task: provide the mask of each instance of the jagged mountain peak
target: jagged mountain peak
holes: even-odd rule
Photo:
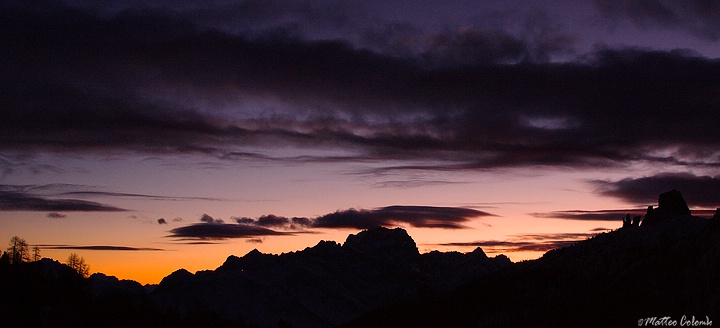
[[[362,231],[357,234],[350,234],[343,245],[343,248],[365,255],[385,257],[388,258],[412,258],[420,255],[415,242],[404,229],[400,228],[391,229],[383,227],[376,227]]]
[[[182,268],[175,271],[169,275],[163,278],[158,286],[158,290],[169,289],[181,288],[192,282],[195,277],[195,275],[183,268]]]
[[[415,242],[404,229],[377,227],[349,235],[343,245],[333,241],[323,241],[299,251],[275,255],[253,250],[241,257],[229,256],[223,265],[216,270],[203,274],[175,273],[160,285],[175,285],[172,290],[165,288],[151,295],[161,309],[187,308],[199,303],[230,320],[243,315],[243,321],[258,326],[275,326],[280,318],[298,327],[328,327],[347,322],[372,309],[433,293],[441,293],[508,266],[511,262],[507,259],[488,259],[482,250],[467,254],[456,252],[446,253],[436,252],[430,256],[420,255]]]
[[[243,257],[238,257],[234,255],[230,255],[222,265],[217,269],[221,271],[224,270],[241,270],[251,268],[259,268],[264,266],[271,262],[273,258],[277,257],[277,255],[261,253],[258,249],[254,249],[242,256]]]
[[[247,262],[248,261],[262,261],[262,260],[273,256],[273,255],[260,252],[259,250],[255,248],[241,257],[242,260]]]

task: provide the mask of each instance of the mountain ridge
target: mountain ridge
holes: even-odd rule
[[[290,322],[296,327],[329,327],[347,322],[362,314],[384,305],[399,303],[425,295],[440,294],[483,275],[509,265],[511,261],[504,256],[488,258],[481,249],[467,255],[455,252],[420,254],[414,241],[404,229],[377,227],[349,235],[342,245],[332,241],[320,241],[317,245],[298,251],[278,255],[264,254],[254,249],[241,257],[231,256],[217,269],[190,274],[185,271],[178,271],[165,278],[151,296],[160,307],[165,309],[176,308],[185,310],[195,303],[203,303],[228,320],[238,320],[240,314],[243,322],[260,326],[273,326],[280,322]]]
[[[428,298],[402,305],[386,307],[355,320],[343,327],[577,327],[616,327],[658,324],[657,318],[667,317],[677,325],[683,319],[720,320],[720,245],[720,208],[710,220],[690,215],[682,196],[675,191],[663,194],[658,210],[649,210],[651,214],[663,213],[640,225],[628,225],[613,231],[600,234],[567,247],[551,250],[538,259],[516,263],[504,270],[490,274],[438,298]],[[668,194],[675,198],[670,205],[665,201]]]

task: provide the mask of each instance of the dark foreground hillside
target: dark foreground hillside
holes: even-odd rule
[[[630,225],[576,244],[572,246],[548,252],[541,259],[519,263],[469,284],[445,296],[427,299],[400,306],[384,308],[355,321],[345,327],[611,327],[720,325],[720,215],[716,214],[711,220],[690,216],[689,210],[679,210],[661,202],[661,206],[648,212],[641,226]]]

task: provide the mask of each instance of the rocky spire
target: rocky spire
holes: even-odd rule
[[[642,225],[653,224],[657,222],[670,219],[685,218],[689,218],[691,215],[689,208],[680,191],[673,189],[673,190],[660,194],[658,201],[658,207],[654,209],[649,205],[645,218],[642,222]]]

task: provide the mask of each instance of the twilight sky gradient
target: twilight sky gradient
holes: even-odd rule
[[[680,189],[697,216],[720,205],[720,2],[714,1],[406,1],[169,1],[9,0],[0,3],[0,241],[18,235],[41,247],[43,256],[64,260],[71,251],[85,257],[93,270],[150,284],[181,267],[192,271],[217,268],[229,254],[242,255],[254,248],[271,254],[299,250],[326,239],[342,242],[347,234],[377,225],[406,227],[422,251],[468,251],[480,245],[489,254],[504,253],[515,261],[539,256],[543,251],[620,226],[625,213],[642,213],[664,190]]]

